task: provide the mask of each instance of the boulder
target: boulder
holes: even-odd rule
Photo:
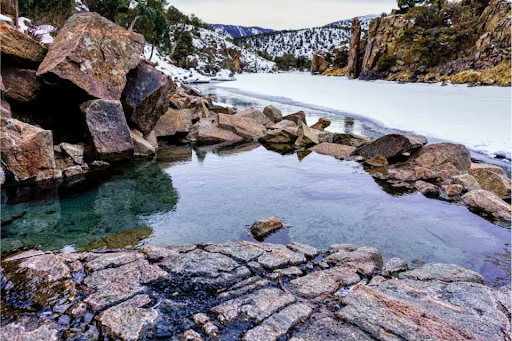
[[[269,234],[284,227],[284,224],[276,217],[272,217],[270,218],[256,221],[250,228],[251,234],[256,238],[260,238]]]
[[[388,165],[388,161],[386,157],[383,155],[378,155],[364,162],[364,163],[369,166],[378,168],[379,167],[384,167]]]
[[[130,135],[133,143],[134,149],[134,157],[145,157],[155,155],[156,151],[155,147],[151,145],[151,143],[146,140],[141,132],[135,129],[130,129]]]
[[[97,158],[101,160],[114,161],[129,158],[133,155],[134,146],[130,135],[130,131],[120,101],[108,100],[92,100],[82,104],[80,107],[84,116],[88,132]]]
[[[433,197],[435,198],[439,196],[440,192],[440,188],[437,186],[421,180],[417,181],[416,181],[414,185],[421,193],[427,197]]]
[[[35,99],[41,89],[41,85],[36,76],[36,71],[27,69],[18,68],[6,65],[2,65],[1,73],[2,79],[5,89],[3,93],[5,97],[22,102],[27,102]]]
[[[278,109],[273,106],[267,106],[266,108],[265,106],[263,113],[274,123],[276,123],[282,120],[283,118],[282,112]]]
[[[360,72],[359,54],[360,50],[361,29],[361,25],[359,20],[356,16],[352,21],[350,33],[350,40],[348,62],[347,66],[348,78],[350,79],[354,79],[358,77]]]
[[[469,170],[469,174],[473,176],[476,180],[482,189],[489,191],[495,194],[499,197],[503,199],[510,198],[511,189],[511,185],[510,181],[506,176],[502,175],[498,169],[492,167],[480,166],[473,166],[479,164],[473,164]],[[500,168],[500,169],[502,173],[502,169]]]
[[[499,166],[485,163],[471,163],[470,169],[469,172],[470,174],[474,172],[476,173],[482,170],[486,170],[501,175],[506,176],[506,174],[503,168]]]
[[[368,159],[381,155],[389,159],[390,158],[400,156],[405,153],[422,147],[426,142],[418,138],[402,134],[388,134],[370,143],[359,148],[355,151],[355,155],[360,155]]]
[[[287,115],[283,117],[283,120],[289,120],[295,122],[299,127],[301,122],[305,124],[307,124],[306,119],[306,115],[304,111],[299,111],[299,112],[292,114]]]
[[[5,100],[2,98],[0,98],[0,117],[6,118],[10,118],[12,117],[12,113],[10,104]]]
[[[177,134],[187,134],[191,130],[192,126],[192,117],[193,111],[190,109],[183,109],[179,110],[173,109],[168,109],[166,113],[160,117],[155,127],[154,132],[158,138],[163,138],[173,136]]]
[[[46,48],[26,34],[20,32],[10,25],[3,21],[0,21],[0,39],[2,43],[0,49],[2,53],[21,63],[27,63],[32,65],[36,65],[42,61],[47,52]]]
[[[422,147],[421,149],[411,155],[410,161],[416,165],[424,167],[437,172],[442,171],[444,166],[452,166],[461,173],[467,172],[471,165],[471,159],[469,150],[464,146],[460,144],[444,143],[439,143]]]
[[[281,120],[281,121],[269,127],[269,129],[287,129],[294,132],[298,135],[299,130],[299,126],[294,122],[289,120]]]
[[[66,154],[73,160],[75,164],[80,165],[84,163],[84,145],[82,144],[71,144],[63,142],[59,146],[62,151]]]
[[[323,117],[319,119],[318,122],[311,126],[312,129],[315,129],[323,132],[325,128],[329,127],[331,125],[331,121],[328,119]]]
[[[141,63],[134,69],[128,73],[126,85],[122,93],[121,100],[128,123],[134,126],[144,134],[150,133],[155,127],[160,117],[167,112],[171,96],[176,87],[171,78],[147,63]]]
[[[294,144],[298,137],[298,127],[297,130],[283,128],[268,130],[265,136],[258,141],[269,144]]]
[[[456,184],[449,184],[451,185],[446,185],[442,187],[443,189],[449,197],[459,196],[462,192],[464,188],[463,187],[462,185]]]
[[[384,265],[382,271],[382,275],[385,276],[393,276],[401,272],[407,271],[408,269],[408,265],[406,261],[400,258],[390,258]]]
[[[300,148],[309,146],[314,144],[318,144],[321,142],[320,141],[317,135],[313,132],[311,128],[309,127],[304,123],[302,123],[299,127],[299,135],[296,141],[295,142],[295,146]]]
[[[236,113],[234,116],[252,119],[265,126],[268,126],[273,124],[274,122],[269,119],[265,114],[260,111],[253,108],[250,108],[243,111]]]
[[[92,97],[109,100],[119,100],[126,84],[126,74],[140,63],[140,56],[143,50],[145,41],[142,35],[125,29],[94,12],[83,12],[70,17],[60,30],[38,70],[37,74],[45,76],[54,75],[73,83]]]
[[[465,191],[468,191],[476,189],[482,189],[477,181],[472,175],[468,174],[463,174],[461,175],[457,175],[450,178],[451,183],[461,185]]]
[[[484,284],[485,282],[484,278],[478,273],[474,271],[466,269],[457,265],[453,264],[427,263],[417,268],[400,274],[400,279],[408,279],[422,281],[440,281],[449,283],[452,282],[466,282]]]
[[[228,142],[235,143],[245,141],[242,137],[229,130],[219,127],[218,122],[218,117],[210,117],[206,118],[202,118],[196,123],[192,127],[187,137],[188,140],[199,144],[214,144]]]
[[[31,180],[45,179],[52,176],[56,170],[56,165],[54,155],[52,132],[22,122],[15,119],[2,117],[0,120],[0,144],[2,155],[2,164],[6,172],[17,182]]]
[[[314,74],[321,74],[328,69],[329,65],[322,53],[321,52],[314,55],[313,56],[311,66],[311,73]]]
[[[321,142],[325,142],[334,143],[351,146],[358,148],[370,142],[367,139],[353,134],[339,133],[329,133],[322,137],[321,138]]]
[[[266,128],[256,120],[235,115],[218,114],[219,127],[235,132],[238,135],[246,139],[251,140],[257,140],[265,136]]]
[[[493,193],[485,190],[472,190],[464,195],[462,198],[464,203],[471,208],[478,211],[482,211],[491,216],[495,219],[510,222],[511,220],[511,205],[502,200],[497,196]]]
[[[354,152],[356,148],[354,147],[343,145],[331,143],[321,143],[309,149],[309,150],[320,154],[333,156],[339,158],[345,158],[349,156]]]

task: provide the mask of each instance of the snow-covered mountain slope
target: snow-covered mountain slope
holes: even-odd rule
[[[350,39],[350,28],[325,27],[312,28],[293,31],[282,31],[263,34],[242,38],[241,41],[244,44],[248,44],[253,49],[257,51],[265,51],[274,56],[282,56],[286,54],[292,54],[297,57],[302,56],[307,56],[310,60],[317,51],[328,51],[334,48],[338,48],[348,43]]]
[[[363,31],[367,31],[369,27],[370,22],[374,19],[380,15],[369,14],[371,15],[359,16],[358,18],[361,24],[361,27]],[[343,27],[350,28],[352,24],[353,18],[349,18],[351,19],[346,19],[334,22],[327,25],[325,26],[328,27]]]
[[[209,25],[214,28],[216,32],[223,34],[231,38],[239,38],[249,36],[257,35],[259,34],[272,32],[275,30],[258,27],[250,27],[234,25],[214,24]]]

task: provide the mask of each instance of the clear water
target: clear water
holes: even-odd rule
[[[359,164],[313,153],[282,155],[254,143],[216,150],[208,147],[196,149],[185,146],[163,148],[154,160],[119,165],[103,178],[92,178],[76,188],[38,189],[2,189],[2,252],[24,246],[39,246],[43,249],[72,251],[104,246],[115,247],[140,244],[161,246],[205,242],[219,243],[242,240],[253,240],[248,233],[249,226],[257,219],[277,216],[290,226],[265,240],[276,243],[300,242],[323,248],[335,243],[347,243],[377,247],[383,252],[384,258],[401,257],[409,261],[454,263],[479,272],[488,280],[505,282],[510,270],[509,245],[511,236],[510,229],[496,224],[470,212],[465,206],[430,199],[406,189],[395,188],[370,176]],[[338,130],[352,129],[355,133],[369,137],[379,136],[383,132],[363,122],[333,115],[333,126]],[[240,95],[236,100],[250,106],[251,100]],[[288,112],[296,111],[291,104]]]

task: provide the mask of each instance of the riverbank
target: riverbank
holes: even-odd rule
[[[441,86],[440,84],[400,84],[393,82],[379,81],[371,82],[356,80],[349,80],[344,77],[327,77],[315,76],[305,73],[282,73],[280,74],[245,74],[237,75],[237,82],[219,83],[215,85],[228,90],[232,88],[244,93],[288,98],[294,101],[344,112],[352,116],[370,119],[385,127],[412,132],[445,141],[462,143],[472,150],[493,156],[505,157],[510,161],[510,152],[512,144],[510,131],[511,121],[511,98],[510,89],[498,87],[468,87],[464,85]]]
[[[28,251],[3,260],[2,297],[3,336],[7,339],[36,339],[40,341],[118,339],[125,341],[166,339],[173,340],[214,340],[275,341],[283,337],[293,341],[347,339],[354,340],[393,339],[476,340],[500,341],[510,339],[510,285],[495,290],[483,285],[484,280],[479,274],[454,265],[433,263],[425,264],[411,270],[405,261],[396,258],[384,263],[378,249],[345,244],[331,245],[326,251],[302,244],[277,245],[260,243],[239,242],[222,244],[203,244],[164,248],[148,247],[136,251],[116,250],[97,252],[62,254]]]

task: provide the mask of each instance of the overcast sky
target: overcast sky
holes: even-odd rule
[[[383,12],[389,12],[396,7],[396,0],[173,0],[169,0],[170,3],[186,14],[195,14],[200,18],[208,23],[214,23],[261,27],[281,30],[305,28],[325,25],[329,23],[343,19],[370,14],[379,14]]]

